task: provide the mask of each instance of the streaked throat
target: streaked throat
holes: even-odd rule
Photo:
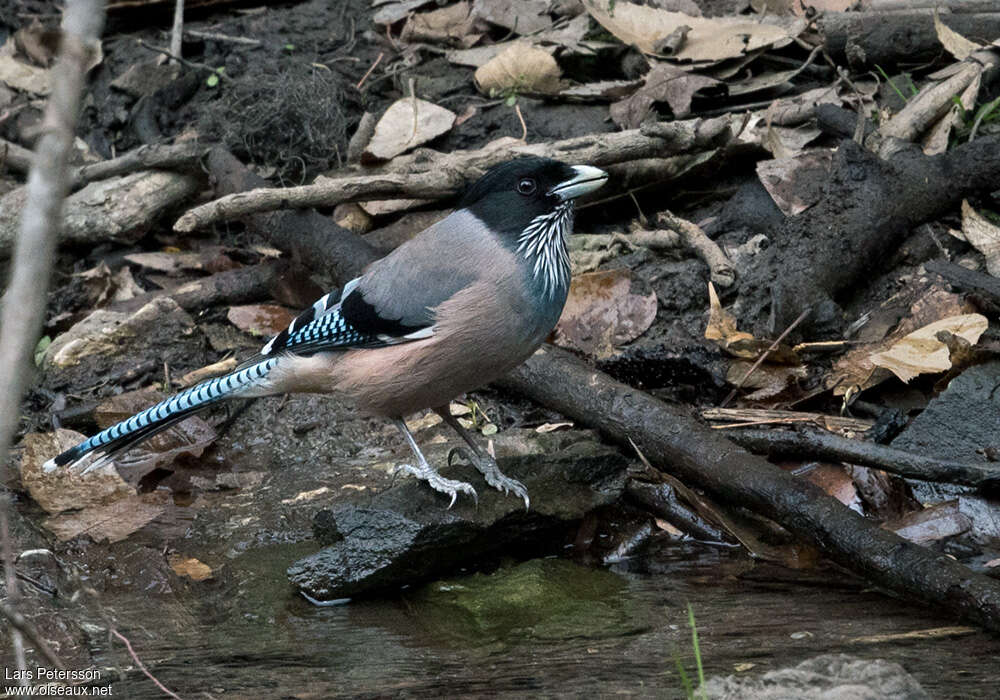
[[[573,218],[573,201],[566,201],[558,205],[552,212],[535,217],[519,236],[517,252],[522,253],[532,266],[533,277],[541,283],[543,295],[552,300],[559,292],[568,288],[570,277],[570,263],[567,248],[567,237],[572,232]]]

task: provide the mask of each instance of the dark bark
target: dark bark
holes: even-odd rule
[[[766,454],[772,457],[788,457],[840,461],[880,469],[909,478],[934,482],[958,484],[993,490],[1000,486],[1000,465],[978,464],[943,460],[882,445],[845,438],[826,431],[804,431],[741,429],[725,431],[726,437],[742,447],[757,454]]]
[[[244,219],[247,227],[279,249],[290,252],[310,268],[330,273],[341,285],[353,278],[369,263],[381,256],[377,250],[358,236],[334,223],[331,219],[313,210],[298,210],[254,214]],[[214,148],[207,158],[207,166],[215,182],[217,196],[268,186],[266,181],[251,172],[237,159],[224,149]]]
[[[904,64],[910,66],[928,62],[945,52],[936,34],[932,14],[927,10],[910,12],[870,12],[824,13],[817,23],[828,52],[837,60],[845,61],[855,68],[880,66],[885,70]],[[942,21],[945,25],[972,40],[985,45],[993,41],[1000,33],[1000,12],[992,2],[992,11],[972,13],[954,13],[942,15]],[[979,4],[979,10],[987,9],[983,4]]]
[[[842,317],[832,300],[879,272],[881,262],[915,226],[937,216],[976,192],[993,190],[1000,179],[1000,137],[984,137],[937,156],[925,156],[916,146],[902,150],[886,162],[851,141],[844,141],[836,152],[822,198],[810,210],[786,219],[771,238],[772,244],[741,282],[740,315],[762,335],[775,335],[785,329],[807,306],[814,311],[798,331],[813,338],[839,334]]]
[[[113,311],[130,312],[138,310],[154,299],[169,296],[182,308],[188,311],[203,309],[218,305],[248,303],[273,298],[273,292],[284,276],[294,274],[293,266],[284,261],[269,261],[259,265],[239,268],[218,273],[184,284],[177,290],[160,290],[141,295],[129,300],[113,304],[108,308]]]
[[[955,287],[982,297],[991,303],[995,308],[1000,306],[1000,279],[987,274],[969,269],[948,261],[939,259],[931,261],[925,264],[926,271],[940,275]]]

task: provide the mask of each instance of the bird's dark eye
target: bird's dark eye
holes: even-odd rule
[[[537,186],[535,180],[531,178],[522,178],[517,185],[517,192],[526,196],[533,194],[536,190]]]

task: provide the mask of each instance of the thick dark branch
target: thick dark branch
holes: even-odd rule
[[[1000,631],[1000,582],[974,572],[952,559],[909,542],[853,512],[815,486],[738,447],[716,431],[710,430],[681,410],[610,378],[563,350],[546,346],[500,383],[581,422],[594,427],[626,446],[632,439],[652,463],[677,476],[688,485],[699,487],[730,503],[736,503],[772,519],[797,536],[816,545],[834,561],[868,579],[871,583],[914,599],[939,606],[995,631]]]
[[[749,451],[774,457],[788,457],[840,461],[880,469],[909,478],[933,482],[958,484],[987,489],[996,489],[1000,484],[1000,464],[993,468],[989,465],[942,460],[878,444],[845,438],[826,431],[800,431],[745,429],[726,430],[726,437]]]

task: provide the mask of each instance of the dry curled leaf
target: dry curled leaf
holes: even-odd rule
[[[954,56],[958,61],[963,61],[970,56],[973,52],[982,48],[982,46],[970,40],[948,27],[941,21],[938,10],[935,7],[934,14],[934,24],[936,33],[939,40],[946,50]]]
[[[505,50],[476,71],[476,84],[483,94],[493,96],[525,92],[540,93],[558,93],[561,86],[559,78],[561,73],[555,59],[545,49],[518,43]]]
[[[946,331],[974,345],[988,326],[988,319],[980,314],[965,314],[946,318],[925,326],[907,335],[885,351],[871,355],[870,359],[873,364],[890,370],[902,381],[907,382],[919,374],[943,372],[952,367],[948,346],[937,337],[938,333]]]
[[[561,72],[555,60],[548,51],[527,44],[517,43],[504,51],[475,71],[475,81],[480,91],[487,95],[494,96],[512,93],[557,93],[561,88],[560,78]]]
[[[988,272],[995,277],[1000,277],[1000,228],[970,206],[967,200],[962,201],[962,228],[961,232],[953,230],[948,231],[954,236],[967,242],[984,255]]]

